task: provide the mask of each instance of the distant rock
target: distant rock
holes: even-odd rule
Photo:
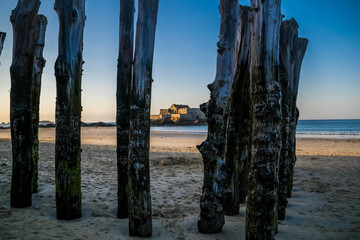
[[[117,126],[113,123],[109,123],[99,122],[89,123],[81,122],[81,126],[84,127],[112,127]]]

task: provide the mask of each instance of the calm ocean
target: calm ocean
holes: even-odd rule
[[[297,128],[297,137],[323,137],[346,138],[360,138],[360,118],[355,120],[299,120]],[[207,130],[207,126],[177,126],[175,127],[151,127],[152,132],[153,131],[178,132],[179,133],[193,133],[206,134]]]
[[[360,119],[353,120],[299,120],[297,128],[297,137],[320,137],[343,138],[360,138]],[[168,132],[186,133],[190,133],[201,134],[206,135],[207,131],[207,126],[171,126],[167,127],[166,126],[162,127],[151,127],[151,131]],[[9,124],[0,124],[0,126],[5,127],[9,127]],[[115,122],[109,123],[115,125]]]

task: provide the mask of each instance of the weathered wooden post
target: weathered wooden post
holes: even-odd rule
[[[150,187],[149,152],[150,130],[150,109],[151,97],[152,71],[155,37],[158,8],[159,0],[139,0],[138,5],[138,17],[136,31],[136,36],[134,66],[132,84],[130,111],[130,138],[129,147],[128,188],[129,220],[129,234],[132,236],[139,236],[144,237],[151,236],[152,232],[152,213]]]
[[[215,81],[211,84],[207,86],[211,92],[210,99],[207,105],[206,113],[208,125],[208,132],[207,139],[201,145],[197,146],[202,155],[204,164],[204,179],[201,199],[200,202],[201,213],[197,224],[199,232],[204,233],[216,233],[220,232],[225,222],[224,217],[223,206],[222,208],[224,193],[224,182],[226,178],[225,159],[227,135],[227,126],[229,119],[231,89],[234,79],[236,65],[237,33],[239,21],[239,4],[237,0],[221,0],[219,6],[221,18],[219,40],[218,44],[217,71]]]
[[[251,23],[251,70],[250,79],[251,85],[252,115],[252,142],[251,161],[249,170],[246,218],[246,239],[250,240],[257,239],[273,239],[277,229],[277,209],[278,173],[281,145],[281,92],[279,74],[279,45],[281,18],[281,0],[251,0],[251,6],[253,9],[253,19]]]
[[[290,180],[292,183],[292,175],[294,164],[293,158],[295,157],[295,139],[296,123],[294,127],[290,127],[290,123],[297,111],[293,109],[294,94],[297,94],[297,88],[294,89],[295,85],[298,86],[299,77],[301,66],[300,68],[307,46],[307,40],[298,38],[298,25],[294,18],[282,22],[280,32],[280,68],[282,92],[282,113],[283,117],[282,126],[282,145],[279,172],[279,190],[278,194],[279,198],[279,207],[278,218],[283,220],[285,217],[287,202],[288,187]],[[291,141],[294,144],[290,144]]]
[[[13,29],[14,34],[13,43],[13,55],[12,64],[10,68],[11,80],[10,107],[11,136],[12,142],[12,152],[13,160],[11,190],[11,207],[26,207],[31,206],[32,202],[31,196],[32,194],[32,182],[34,165],[32,155],[33,132],[32,119],[32,106],[31,102],[32,92],[32,82],[34,59],[35,34],[34,34],[36,18],[40,4],[40,0],[18,0],[17,6],[12,12],[10,19]]]
[[[32,192],[37,194],[38,190],[38,165],[39,157],[38,153],[39,147],[38,135],[39,115],[40,96],[41,88],[41,80],[43,69],[45,66],[46,61],[43,57],[43,51],[45,43],[45,35],[47,23],[47,18],[43,15],[39,14],[36,19],[35,32],[36,43],[35,44],[35,53],[32,86],[32,107],[33,127],[33,131],[34,135],[33,140],[33,149],[32,147],[33,155],[33,160],[34,164],[33,177]]]
[[[81,149],[80,142],[81,96],[81,83],[83,59],[82,57],[83,45],[83,31],[86,18],[85,13],[85,0],[56,0],[54,8],[58,15],[59,19],[59,55],[55,64],[55,72],[57,87],[56,116],[56,132],[55,155],[55,168],[57,219],[69,220],[78,218],[82,216],[81,200]]]
[[[118,218],[128,218],[128,202],[126,189],[128,182],[128,150],[129,142],[130,112],[130,95],[131,89],[132,69],[134,37],[134,13],[135,11],[134,0],[120,0],[120,16],[119,39],[119,47],[117,81],[117,119],[116,117],[117,125],[117,158],[118,180],[118,210],[117,212]]]
[[[240,203],[245,200],[247,189],[247,170],[250,153],[251,123],[250,114],[251,110],[250,97],[250,77],[249,73],[250,69],[250,29],[249,25],[250,9],[249,7],[240,6],[239,11],[240,25],[239,23],[238,34],[237,65],[231,95],[231,105],[227,139],[226,156],[226,172],[225,191],[223,205],[224,215],[234,215],[239,214]]]
[[[6,36],[6,33],[4,32],[0,32],[0,57],[1,55],[4,44]]]

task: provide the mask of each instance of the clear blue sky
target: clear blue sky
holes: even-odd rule
[[[282,11],[286,19],[294,17],[300,25],[299,35],[309,39],[309,45],[303,64],[300,82],[298,102],[302,119],[360,118],[360,1],[356,0],[337,1],[333,0],[301,0],[283,0]],[[152,113],[157,114],[160,108],[167,108],[173,103],[181,103],[196,107],[209,99],[209,92],[206,86],[214,80],[216,68],[216,43],[218,39],[219,23],[218,0],[160,0],[153,71]],[[82,89],[83,121],[115,121],[116,66],[117,62],[118,46],[119,0],[108,0],[102,1],[86,0],[87,19],[84,36],[84,71]],[[48,17],[48,27],[44,54],[47,64],[44,70],[41,100],[41,120],[54,120],[56,87],[54,73],[54,64],[57,54],[58,20],[53,8],[54,0],[42,0],[40,12]],[[12,42],[12,29],[9,19],[12,9],[16,7],[17,0],[0,0],[0,30],[8,33],[0,60],[0,122],[9,120],[9,101],[10,79],[9,68],[11,64]],[[239,2],[244,5],[249,5],[249,0]]]

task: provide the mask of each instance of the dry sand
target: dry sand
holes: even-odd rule
[[[128,236],[128,221],[116,219],[117,202],[116,197],[116,173],[115,128],[83,128],[82,133],[83,150],[82,157],[82,171],[83,217],[72,221],[57,220],[55,214],[54,151],[54,128],[40,130],[40,141],[39,193],[33,195],[33,206],[25,209],[10,208],[9,202],[11,175],[11,148],[9,130],[0,130],[0,239],[135,239]],[[302,138],[298,140],[297,158],[293,197],[289,199],[286,220],[280,222],[276,239],[341,239],[360,239],[360,139],[320,139]],[[195,146],[205,139],[205,134],[181,134],[158,132],[153,132],[151,139],[151,183],[153,214],[153,239],[244,239],[245,221],[245,205],[241,205],[241,214],[227,218],[222,233],[209,235],[197,233],[196,221],[199,214],[199,204],[203,175],[202,159]]]

